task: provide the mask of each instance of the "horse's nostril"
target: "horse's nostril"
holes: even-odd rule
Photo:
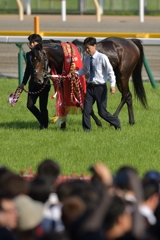
[[[43,84],[43,81],[39,79],[37,79],[37,83],[39,84]]]

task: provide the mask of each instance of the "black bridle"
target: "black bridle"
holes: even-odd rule
[[[38,51],[41,53],[39,55],[40,59],[40,63],[41,63],[43,67],[43,71],[42,72],[38,72],[33,63],[33,59],[32,62],[32,63],[34,71],[34,75],[37,79],[39,78],[48,79],[48,58],[45,50],[43,49]],[[35,59],[38,57],[34,56]]]

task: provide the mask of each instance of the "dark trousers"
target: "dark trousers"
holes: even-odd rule
[[[28,94],[27,105],[27,107],[36,118],[39,122],[40,124],[44,125],[45,129],[46,127],[47,129],[49,120],[47,107],[48,101],[48,97],[50,89],[50,85],[46,85],[45,87],[40,93],[36,94]],[[36,102],[38,97],[39,97],[39,109],[35,106]],[[37,91],[35,90],[34,90],[35,92]]]
[[[90,130],[91,128],[90,114],[92,109],[93,104],[96,102],[99,116],[105,120],[109,123],[117,127],[120,127],[120,120],[111,114],[106,110],[107,96],[107,88],[106,84],[102,85],[96,85],[88,84],[87,86],[87,90],[84,101],[84,104],[82,124],[84,130]]]

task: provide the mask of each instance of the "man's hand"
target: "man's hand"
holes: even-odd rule
[[[113,87],[110,87],[110,93],[113,94],[114,94],[116,90],[115,87],[111,86]]]
[[[87,81],[88,79],[90,76],[90,75],[91,74],[87,73],[86,72],[85,77]]]
[[[18,87],[23,90],[24,88],[24,84],[20,84]]]
[[[99,176],[103,183],[107,185],[107,186],[111,186],[113,182],[112,174],[111,173],[109,168],[104,164],[100,162],[99,162],[94,165],[94,169],[95,173]]]
[[[69,78],[73,77],[72,76],[71,72],[66,76]]]
[[[78,75],[78,74],[74,72],[70,72],[67,76],[69,78],[76,77],[77,79]]]

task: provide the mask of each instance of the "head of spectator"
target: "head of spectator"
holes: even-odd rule
[[[62,219],[64,224],[66,228],[68,227],[76,220],[81,216],[82,216],[87,209],[87,207],[85,202],[81,197],[74,195],[76,196],[71,196],[64,200],[62,208]]]
[[[8,229],[10,231],[11,231],[17,227],[17,224],[18,216],[15,204],[13,200],[13,196],[7,193],[0,193],[0,227],[2,227]]]
[[[148,179],[153,180],[154,180],[158,182],[159,184],[160,182],[160,173],[158,171],[154,170],[149,170],[151,171],[147,171],[144,175],[143,180],[148,180],[146,179],[150,180]]]
[[[37,234],[38,228],[42,220],[43,216],[43,212],[44,206],[41,202],[33,200],[29,196],[25,195],[20,195],[16,197],[15,196],[14,200],[18,214],[18,224],[15,233],[18,239],[24,240],[31,239],[31,240],[36,238]]]
[[[14,197],[20,194],[28,194],[29,190],[29,182],[17,174],[10,172],[5,172],[1,178],[0,183],[0,191],[3,192],[11,194]]]
[[[155,213],[157,206],[158,208],[159,200],[159,182],[155,179],[146,177],[145,176],[143,180],[142,178],[142,182],[144,197],[144,201],[140,204],[139,209],[140,213],[145,217],[147,226],[154,225],[156,222],[157,221],[154,213]]]
[[[140,213],[138,207],[143,201],[144,195],[143,197],[143,192],[142,183],[140,178],[136,169],[130,166],[124,166],[120,168],[119,168],[116,174],[114,179],[114,183],[117,195],[124,199],[126,201],[135,209],[132,215],[133,221],[132,227],[132,231],[131,231],[134,237],[139,238],[143,237],[145,233],[146,230],[145,225],[144,218]]]
[[[75,196],[79,198],[85,203],[87,208],[89,209],[93,209],[96,205],[97,206],[99,198],[98,191],[96,191],[96,188],[89,182],[85,181],[81,179],[73,179],[68,181],[67,181],[60,184],[57,188],[57,194],[60,201],[64,203],[68,198]]]
[[[41,202],[44,203],[47,201],[51,192],[51,188],[49,183],[46,177],[39,175],[38,175],[31,181],[30,182],[30,188],[29,193],[28,195],[33,199]]]
[[[56,181],[60,173],[60,167],[57,162],[51,159],[44,159],[38,166],[37,173],[38,175],[46,177],[50,183],[53,190],[55,190],[56,185]]]
[[[65,181],[64,181],[59,184],[56,189],[56,192],[58,197],[60,201],[61,202],[62,202],[67,198],[71,196],[73,191],[75,187],[76,184],[76,189],[83,188],[84,184],[86,187],[86,182],[84,181],[72,179],[69,180]]]
[[[113,197],[109,208],[104,221],[104,227],[103,225],[104,233],[105,235],[107,240],[113,240],[123,236],[124,235],[128,232],[131,231],[132,225],[132,221],[131,210],[130,206],[127,206],[126,202],[121,198],[117,196],[115,196]]]
[[[114,180],[114,184],[117,191],[117,194],[119,194],[123,197],[124,197],[126,201],[133,202],[141,202],[143,199],[143,195],[142,186],[140,178],[136,169],[130,166],[124,166],[120,168],[119,168],[115,175]]]
[[[12,172],[5,166],[0,166],[0,181],[1,179],[1,178],[3,175],[4,174],[7,172]]]

